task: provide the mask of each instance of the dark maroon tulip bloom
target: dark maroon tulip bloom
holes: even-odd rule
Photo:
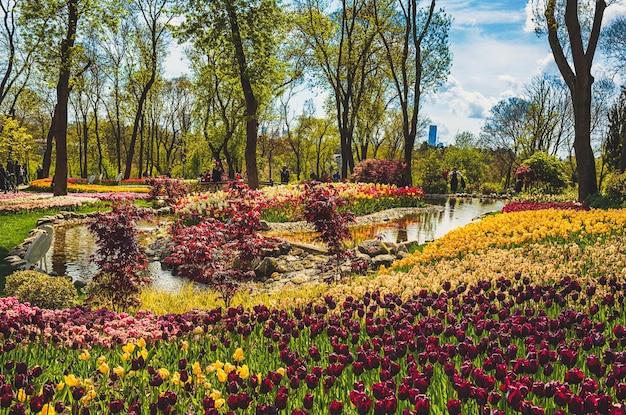
[[[428,415],[430,410],[430,402],[429,398],[425,395],[419,395],[419,396],[415,404],[415,413],[418,415]]]
[[[311,410],[313,406],[313,401],[314,397],[311,393],[307,393],[304,397],[303,399],[303,403],[304,407],[308,410]]]
[[[9,415],[26,415],[26,408],[21,402],[17,402],[9,411]]]
[[[461,413],[461,401],[457,399],[452,399],[447,402],[447,408],[450,415],[460,415]]]
[[[44,401],[44,396],[42,395],[39,395],[32,397],[29,403],[30,409],[31,411],[35,413],[39,413],[42,409],[45,402]]]
[[[335,400],[333,400],[329,405],[329,413],[332,415],[341,415],[341,414],[343,410],[343,402]]]
[[[116,414],[121,412],[124,409],[125,403],[123,399],[116,399],[112,401],[111,401],[108,406],[110,413]]]
[[[283,410],[286,408],[288,399],[288,394],[286,393],[278,393],[275,399],[274,404],[278,410]]]
[[[574,368],[567,371],[566,370],[565,377],[565,381],[570,384],[574,384],[573,385],[581,383],[584,379],[584,374],[581,370],[577,368]]]

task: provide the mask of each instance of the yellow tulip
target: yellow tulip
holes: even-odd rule
[[[215,400],[215,404],[214,404],[216,409],[218,409],[222,407],[225,403],[225,399],[221,398]]]
[[[138,340],[136,344],[137,344],[137,346],[141,348],[145,348],[146,347],[146,343],[145,339],[142,338]]]
[[[26,393],[24,389],[19,389],[17,395],[17,397],[18,401],[22,402],[22,403],[26,401],[27,397]]]
[[[242,379],[246,379],[248,378],[250,374],[248,366],[244,364],[240,367],[238,367],[237,372],[237,373]]]
[[[165,368],[159,368],[158,371],[162,379],[166,379],[170,376],[170,372]]]
[[[199,362],[194,362],[192,366],[192,371],[194,375],[198,375],[202,374],[202,368]]]
[[[221,392],[219,390],[213,389],[210,395],[211,398],[215,401],[216,401],[221,398]]]
[[[126,353],[132,354],[134,352],[135,348],[135,344],[133,343],[128,343],[122,347],[122,350]]]
[[[39,414],[44,415],[55,415],[56,413],[55,408],[54,410],[54,405],[49,403],[47,403],[43,405],[42,409],[39,413]]]
[[[101,365],[106,362],[106,357],[102,355],[98,357],[97,361],[98,365]]]
[[[242,348],[237,348],[234,353],[233,355],[233,359],[238,362],[244,360],[244,352]]]
[[[125,352],[122,356],[122,360],[124,361],[128,361],[131,357],[131,354],[127,352]]]
[[[72,387],[81,386],[81,379],[72,374],[70,374],[64,376],[65,383],[66,383],[68,387]]]
[[[103,363],[99,365],[98,370],[100,373],[105,374],[109,372],[109,367],[107,363],[105,362],[103,362]]]
[[[147,349],[143,348],[142,348],[140,352],[140,355],[144,358],[142,359],[147,360],[148,358],[148,353]]]
[[[79,353],[78,359],[81,360],[85,361],[90,359],[91,356],[90,355],[89,351],[85,349],[80,355]]]
[[[182,341],[180,345],[180,349],[184,351],[187,351],[189,347],[189,343],[186,341]]]
[[[232,364],[227,362],[227,363],[224,364],[224,368],[223,369],[227,374],[230,373],[236,369],[236,367]]]
[[[282,368],[279,368],[275,371],[278,373],[283,377],[284,377],[286,373],[285,369],[281,367]]]
[[[113,371],[117,376],[121,378],[122,377],[124,376],[125,372],[124,368],[120,366],[118,366],[114,368]]]
[[[222,383],[226,382],[227,378],[227,376],[226,372],[222,369],[217,369],[217,374],[218,380],[221,384]]]

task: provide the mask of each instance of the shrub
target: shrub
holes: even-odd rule
[[[155,178],[147,178],[146,183],[151,186],[149,201],[156,202],[160,197],[165,197],[165,204],[169,206],[175,205],[178,200],[187,194],[187,184],[182,180],[173,179],[166,176],[160,176]]]
[[[480,191],[481,193],[486,195],[502,193],[501,188],[502,190],[502,186],[498,183],[494,183],[489,182],[485,183],[482,183],[480,187]]]
[[[17,297],[22,302],[27,302],[34,306],[45,309],[60,309],[71,308],[77,304],[77,293],[76,289],[70,281],[63,277],[57,277],[34,271],[26,270],[24,271],[17,271],[7,277],[5,289],[5,295]]]
[[[89,230],[96,234],[97,251],[92,260],[99,266],[99,273],[94,277],[95,283],[110,287],[109,289],[100,291],[95,294],[107,293],[111,294],[113,303],[121,307],[126,307],[134,305],[136,299],[134,296],[138,294],[141,287],[150,283],[150,279],[141,273],[147,268],[147,258],[140,248],[138,241],[138,232],[135,225],[140,220],[150,218],[149,210],[139,208],[131,204],[118,204],[109,212],[98,212],[90,220],[88,224]],[[106,281],[98,281],[106,276]],[[116,276],[110,279],[109,275]]]
[[[617,173],[608,178],[605,189],[605,194],[607,198],[616,204],[622,206],[626,201],[626,172],[619,174]]]
[[[532,173],[530,179],[531,183],[537,186],[534,188],[542,193],[554,194],[563,192],[567,186],[567,180],[565,170],[565,164],[556,157],[543,152],[537,152],[525,161],[518,171],[523,167],[528,166]],[[516,175],[517,178],[517,170]]]
[[[600,209],[606,209],[617,208],[621,207],[621,204],[614,201],[605,195],[604,195],[599,192],[589,195],[585,200],[585,204],[593,208]]]
[[[229,183],[227,206],[222,210],[212,212],[218,216],[210,217],[190,217],[182,214],[177,223],[172,226],[173,244],[170,255],[165,261],[174,267],[177,274],[207,285],[219,293],[228,307],[242,282],[255,276],[254,267],[257,261],[261,259],[265,251],[273,249],[278,242],[272,238],[265,238],[256,233],[260,228],[260,211],[263,205],[258,191],[252,190],[240,180]]]
[[[401,161],[384,160],[374,159],[367,159],[360,162],[355,166],[351,180],[355,182],[368,183],[393,184],[397,186],[403,186],[402,163]]]
[[[314,182],[305,184],[305,197],[306,203],[303,214],[306,221],[313,224],[316,231],[320,233],[320,237],[327,246],[330,254],[335,256],[338,260],[345,255],[345,251],[341,249],[341,243],[344,238],[350,237],[350,234],[347,223],[354,222],[354,214],[350,211],[340,213],[338,209],[345,205],[346,201],[340,198],[337,189],[331,186],[327,186]]]

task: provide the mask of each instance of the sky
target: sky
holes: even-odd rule
[[[449,35],[449,44],[453,56],[451,72],[447,81],[436,93],[423,96],[422,114],[430,118],[432,124],[437,126],[438,141],[447,144],[453,144],[455,135],[460,132],[468,131],[478,135],[491,108],[503,99],[523,95],[525,87],[535,77],[545,72],[558,74],[546,36],[536,36],[532,20],[531,0],[444,0],[437,3],[437,7],[443,7],[453,20]],[[166,68],[168,77],[179,76],[185,69],[180,49],[171,52]],[[626,1],[612,6],[606,9],[604,25],[617,15],[626,15]],[[324,95],[307,88],[298,98],[299,103],[311,97],[320,111]],[[600,59],[596,55],[595,64]]]

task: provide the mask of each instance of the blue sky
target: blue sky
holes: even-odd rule
[[[422,113],[431,119],[432,124],[437,125],[439,141],[452,144],[457,132],[468,131],[478,135],[486,117],[493,106],[503,99],[523,95],[525,86],[536,76],[544,72],[558,73],[546,37],[539,37],[534,33],[531,18],[530,0],[447,0],[438,2],[437,6],[445,9],[453,18],[449,40],[453,61],[449,80],[434,94],[426,95],[423,99]],[[185,68],[181,62],[180,47],[171,53],[166,66],[168,77],[178,76]],[[626,14],[626,1],[622,0],[621,4],[610,6],[605,13],[605,22],[610,20],[616,15]],[[319,94],[313,99],[320,111],[323,95]],[[310,88],[306,93],[301,95],[299,101],[312,97]],[[602,67],[597,55],[593,65]]]

